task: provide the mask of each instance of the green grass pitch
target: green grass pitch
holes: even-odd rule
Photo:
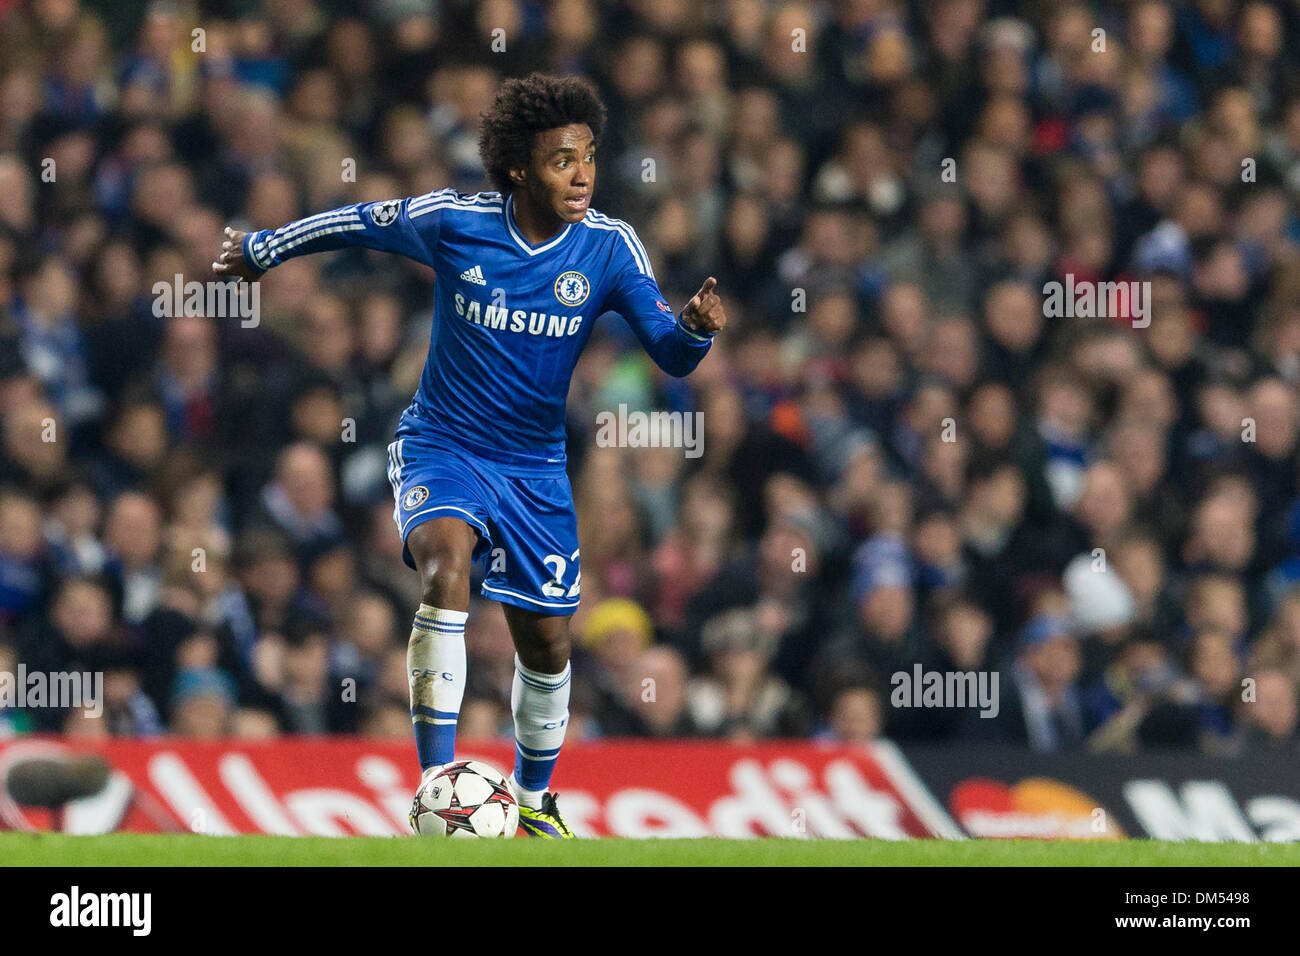
[[[744,840],[709,839],[667,840],[608,839],[558,842],[525,839],[468,841],[406,838],[302,838],[265,836],[133,835],[79,836],[0,833],[0,866],[548,866],[1105,866],[1300,866],[1300,844],[1180,843],[1138,840],[1105,843],[973,840],[965,841],[800,840],[790,839]]]

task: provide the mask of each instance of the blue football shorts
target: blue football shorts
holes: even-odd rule
[[[403,427],[388,449],[388,475],[395,497],[394,518],[402,540],[404,561],[412,568],[417,567],[406,543],[412,528],[438,517],[458,517],[476,529],[479,537],[471,559],[486,562],[486,574],[480,590],[484,597],[544,614],[571,615],[579,604],[580,568],[577,522],[568,476],[538,478],[501,475],[495,463],[449,445],[413,434]]]

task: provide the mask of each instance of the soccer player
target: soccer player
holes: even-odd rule
[[[548,788],[567,726],[570,677],[569,617],[579,604],[580,559],[575,510],[566,470],[564,411],[571,375],[597,317],[609,310],[621,314],[654,361],[669,375],[684,377],[696,367],[727,320],[712,276],[676,316],[656,283],[648,257],[631,226],[589,208],[596,177],[595,153],[606,111],[594,89],[585,80],[536,74],[504,82],[483,120],[478,148],[495,191],[465,195],[449,188],[412,198],[359,203],[275,228],[247,234],[228,228],[215,273],[252,280],[290,257],[356,245],[398,253],[432,267],[436,273],[433,332],[420,386],[389,447],[389,474],[406,562],[421,574],[423,594],[407,646],[410,705],[418,755],[425,778],[454,759],[456,723],[466,681],[465,632],[472,561],[487,560],[482,595],[502,603],[517,652],[511,699],[517,752],[511,780],[526,833],[547,839],[573,838]]]

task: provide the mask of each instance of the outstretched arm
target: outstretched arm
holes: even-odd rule
[[[726,316],[720,299],[713,290],[718,282],[711,276],[676,318],[651,274],[628,269],[607,305],[621,314],[631,327],[645,350],[659,367],[674,377],[682,377],[692,372],[710,349],[714,335],[726,325]]]
[[[441,211],[445,206],[442,191],[417,198],[361,203],[328,211],[290,223],[277,229],[243,233],[227,227],[220,256],[213,264],[214,274],[253,280],[275,265],[295,256],[338,249],[355,245],[401,254],[427,265],[432,265],[432,247],[436,243]]]

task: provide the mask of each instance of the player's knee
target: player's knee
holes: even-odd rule
[[[467,605],[470,579],[468,560],[463,561],[450,552],[438,552],[419,564],[422,586],[422,602],[431,606],[452,609],[462,609],[461,604]]]

